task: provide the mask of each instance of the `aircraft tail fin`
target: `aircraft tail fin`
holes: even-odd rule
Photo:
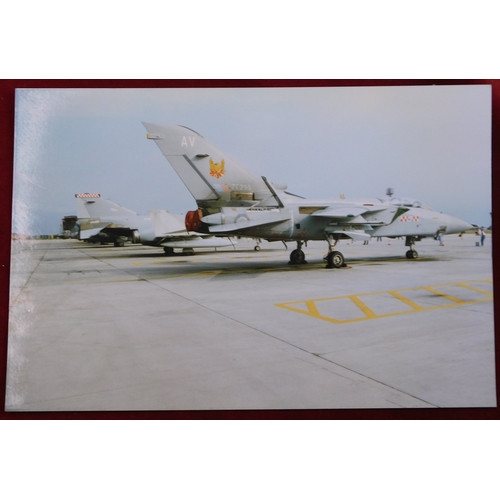
[[[81,195],[83,194],[77,194],[75,195],[76,199],[77,219],[88,219],[92,218],[90,214],[87,209],[85,201],[87,199],[93,198],[97,198],[98,196],[97,195],[93,196],[87,194]]]
[[[77,214],[78,218],[104,218],[120,216],[129,216],[136,215],[138,214],[111,201],[100,198],[100,195],[90,195],[84,194],[82,195],[76,195],[77,205]]]
[[[277,202],[264,181],[246,170],[196,132],[188,128],[181,126],[143,123],[148,132],[147,138],[154,141],[186,186],[201,208],[212,208],[216,209],[225,206],[277,206]]]

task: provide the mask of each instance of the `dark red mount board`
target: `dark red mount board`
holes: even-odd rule
[[[3,195],[0,199],[1,234],[0,253],[1,334],[0,341],[0,392],[2,419],[10,420],[119,419],[141,420],[146,419],[341,419],[496,419],[500,416],[497,408],[415,409],[370,409],[260,410],[243,411],[235,410],[213,411],[126,411],[72,412],[4,412],[7,351],[10,244],[11,238],[12,182],[13,177],[15,88],[194,88],[217,87],[227,88],[240,87],[285,87],[348,86],[467,85],[487,84],[492,86],[492,214],[493,226],[499,210],[498,184],[500,149],[500,81],[494,80],[2,80],[0,84],[0,168]],[[493,231],[493,270],[495,293],[498,280],[498,238]],[[499,357],[498,324],[495,328],[497,399],[498,401],[499,376],[498,361]],[[499,307],[494,304],[495,316]]]

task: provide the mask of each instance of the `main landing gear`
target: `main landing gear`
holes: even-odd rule
[[[329,250],[328,254],[324,258],[325,262],[327,263],[326,268],[340,268],[345,266],[344,257],[342,253],[338,251],[334,251],[334,248],[337,242],[335,239],[327,237],[327,239],[329,246]],[[303,250],[302,252],[303,241],[297,241],[297,248],[291,252],[290,257],[289,265],[294,265],[307,264]]]
[[[305,259],[305,255],[303,251],[302,250],[302,246],[304,242],[300,241],[297,241],[297,249],[293,250],[290,255],[290,258],[289,265],[294,265],[307,264],[307,261]]]
[[[329,247],[328,253],[324,259],[327,263],[326,268],[332,269],[333,268],[340,268],[345,266],[345,262],[344,257],[342,253],[334,250],[338,240],[331,237],[327,236],[327,239]]]
[[[417,239],[413,237],[406,237],[406,240],[405,245],[411,247],[409,248],[411,249],[406,252],[406,258],[409,259],[417,259],[418,257],[418,253],[413,247]]]
[[[326,259],[327,265],[326,267],[330,269],[335,268],[340,268],[344,266],[345,264],[344,257],[342,253],[338,251],[332,251],[327,254]]]

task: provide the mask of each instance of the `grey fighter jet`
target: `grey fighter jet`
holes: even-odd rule
[[[195,232],[187,231],[182,220],[165,210],[150,210],[147,216],[138,214],[115,203],[101,198],[99,194],[76,194],[78,224],[80,228],[80,240],[111,242],[116,246],[123,246],[126,241],[150,246],[163,247],[165,254],[169,255],[173,254],[175,247],[186,252],[193,252],[193,248],[212,248],[233,246],[232,242],[228,239]]]
[[[221,236],[243,236],[264,239],[270,241],[295,241],[298,247],[291,252],[289,264],[305,264],[305,255],[301,247],[309,240],[325,240],[329,246],[325,259],[328,268],[338,268],[344,266],[344,256],[333,248],[340,239],[349,239],[366,241],[373,237],[405,237],[409,249],[405,256],[410,259],[418,258],[418,254],[414,247],[415,243],[425,237],[436,237],[442,234],[461,233],[474,227],[457,218],[434,211],[415,200],[391,198],[320,200],[309,200],[287,192],[287,186],[272,184],[264,177],[260,178],[247,171],[193,130],[180,126],[143,123],[148,132],[147,138],[154,141],[190,191],[198,206],[198,210],[186,213],[186,229]]]

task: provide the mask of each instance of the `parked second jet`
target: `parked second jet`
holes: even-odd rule
[[[115,203],[101,198],[99,194],[92,194],[86,193],[76,195],[78,223],[80,227],[80,240],[90,240],[95,237],[104,242],[112,242],[117,246],[122,246],[127,241],[144,245],[162,247],[167,255],[173,254],[175,248],[191,252],[196,248],[213,248],[233,246],[232,242],[227,238],[216,237],[209,235],[186,231],[185,225],[179,218],[165,210],[149,210],[148,216],[140,215]]]
[[[198,206],[198,210],[186,213],[186,228],[191,231],[220,236],[243,236],[264,239],[270,241],[296,241],[297,247],[290,254],[290,264],[305,264],[305,256],[301,246],[309,240],[325,240],[328,244],[328,252],[325,258],[328,267],[337,268],[344,265],[344,256],[333,248],[340,239],[368,240],[372,237],[405,237],[409,249],[405,256],[411,260],[419,257],[413,245],[424,237],[436,237],[440,234],[460,233],[473,228],[470,224],[457,218],[434,211],[416,201],[403,202],[397,199],[369,199],[309,200],[287,192],[286,187],[272,184],[264,177],[256,177],[211,144],[194,130],[180,126],[144,123],[148,138],[154,141],[192,194]]]

